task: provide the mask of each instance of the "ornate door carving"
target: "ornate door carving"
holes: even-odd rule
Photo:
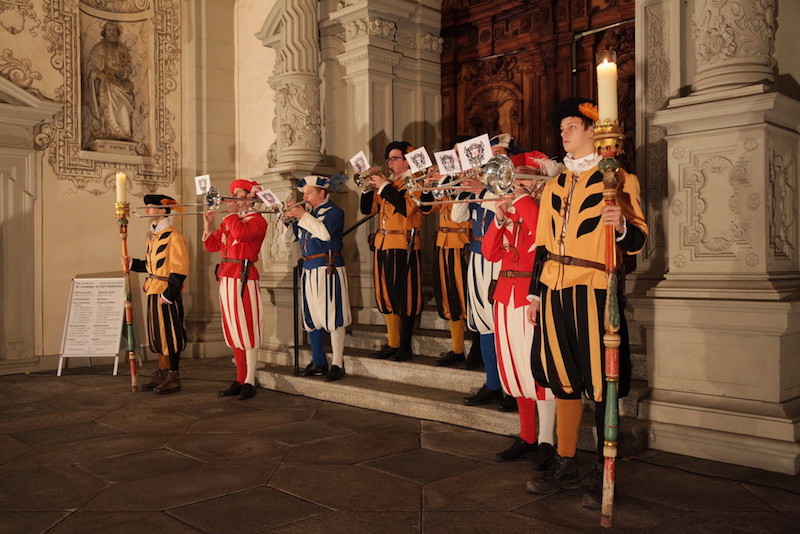
[[[527,150],[538,149],[552,155],[562,155],[559,136],[549,123],[549,112],[559,100],[572,96],[596,98],[595,55],[600,49],[615,48],[619,62],[620,118],[625,122],[629,146],[628,159],[632,161],[635,118],[634,99],[634,0],[444,0],[442,11],[442,35],[444,39],[442,62],[443,138],[446,144],[457,134],[469,135],[511,133],[519,146]]]

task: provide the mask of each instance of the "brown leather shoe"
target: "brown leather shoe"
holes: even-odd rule
[[[157,387],[163,383],[168,377],[168,369],[163,369],[159,368],[153,373],[151,381],[141,387],[141,391],[153,391]]]
[[[168,378],[161,384],[154,389],[155,394],[166,394],[173,393],[181,391],[181,387],[180,376],[178,371],[168,371]]]

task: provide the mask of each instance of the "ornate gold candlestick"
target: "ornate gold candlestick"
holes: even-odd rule
[[[127,262],[123,262],[125,301],[125,313],[127,348],[131,379],[131,392],[138,392],[138,386],[137,363],[135,350],[136,346],[135,330],[133,323],[133,307],[130,284],[130,270]],[[123,259],[128,257],[127,234],[129,211],[129,204],[126,200],[125,189],[126,176],[122,173],[117,173],[117,200],[114,205],[120,234]]]

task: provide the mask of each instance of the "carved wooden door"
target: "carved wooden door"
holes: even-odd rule
[[[628,148],[628,169],[633,168],[633,147],[635,121],[634,98],[634,0],[444,0],[442,10],[442,35],[444,39],[442,62],[443,138],[445,146],[457,135],[476,135],[487,133],[491,136],[504,132],[512,134],[518,146],[526,150],[538,149],[552,156],[563,154],[557,130],[550,124],[549,113],[560,100],[574,95],[596,99],[595,56],[597,51],[609,48],[617,50],[620,100],[620,120],[624,122]]]

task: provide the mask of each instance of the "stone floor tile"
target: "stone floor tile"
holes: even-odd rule
[[[709,460],[659,451],[655,454],[650,455],[646,459],[642,457],[637,457],[634,461],[639,461],[650,464],[679,469],[692,473],[698,474],[735,481],[747,481],[752,479],[760,473],[758,469],[713,461]]]
[[[118,391],[114,391],[109,388],[106,392],[96,387],[94,388],[83,388],[64,394],[53,397],[48,400],[48,404],[53,407],[60,410],[92,410],[110,412],[117,410],[127,405],[133,400],[132,395],[120,395]]]
[[[6,466],[0,470],[0,501],[0,511],[60,511],[79,508],[103,490],[106,485],[89,474],[70,466],[55,466],[12,468]]]
[[[533,472],[529,463],[494,463],[489,465],[425,485],[423,489],[423,506],[425,511],[491,510],[510,511],[525,505],[538,498],[525,492],[525,485]]]
[[[255,409],[246,402],[224,402],[224,399],[214,396],[213,398],[209,398],[207,402],[196,402],[174,408],[177,413],[198,419],[211,419],[217,417],[227,417],[244,414],[249,414]]]
[[[764,471],[761,471],[749,481],[752,483],[783,489],[794,493],[800,495],[800,476],[796,475],[789,475]]]
[[[493,462],[496,453],[507,448],[512,442],[511,438],[475,430],[470,430],[452,426],[450,431],[426,432],[422,434],[421,441],[423,448],[450,454],[455,454],[486,462]]]
[[[417,449],[366,462],[362,465],[383,471],[415,482],[426,483],[431,482],[482,467],[486,464],[463,457],[422,449]]]
[[[164,532],[171,534],[198,534],[202,532],[170,516],[165,512],[76,512],[71,514],[64,520],[46,533],[49,534],[76,534],[99,533],[128,534],[155,533]]]
[[[581,504],[583,489],[577,489],[543,497],[532,503],[516,510],[518,513],[582,532],[608,532],[609,530],[600,526],[600,512],[584,509]],[[646,532],[684,513],[679,510],[629,497],[618,495],[615,499],[612,516],[613,532],[634,533]]]
[[[421,494],[421,485],[359,466],[311,464],[282,464],[269,482],[269,486],[327,507],[333,509],[355,511],[416,511],[420,510]]]
[[[39,429],[44,429],[56,426],[89,422],[94,421],[108,413],[104,411],[86,410],[62,411],[47,407],[42,410],[37,410],[32,413],[0,419],[0,427],[5,432],[10,434]]]
[[[617,492],[640,499],[687,511],[762,511],[771,510],[769,506],[737,482],[725,481],[688,473],[678,469],[656,466],[638,462],[617,464]]]
[[[720,512],[697,512],[684,514],[671,521],[649,531],[648,534],[670,534],[678,532],[684,534],[703,533],[770,534],[786,534],[792,532],[797,532],[797,524],[781,514],[776,512]]]
[[[167,434],[116,434],[64,445],[40,446],[17,458],[10,462],[17,467],[56,464],[72,465],[83,462],[124,455],[135,452],[163,448],[171,436]]]
[[[326,508],[271,488],[261,487],[193,504],[170,509],[169,513],[180,520],[205,532],[217,534],[238,534],[262,531],[309,518],[328,512]]]
[[[248,400],[245,404],[266,410],[285,409],[302,409],[316,412],[324,403],[320,400],[299,395],[286,394],[268,390],[259,387],[257,396],[253,399]]]
[[[322,420],[332,425],[338,425],[356,431],[390,434],[407,433],[420,433],[420,421],[412,418],[397,415],[378,412],[361,408],[331,403],[325,403],[315,412],[314,419]]]
[[[0,512],[0,534],[36,534],[48,532],[53,532],[49,529],[68,515],[68,512]]]
[[[419,444],[419,437],[412,434],[373,434],[352,432],[346,435],[312,443],[305,444],[291,448],[284,460],[288,463],[325,463],[354,464],[418,448]]]
[[[13,437],[30,445],[37,446],[45,445],[62,444],[118,434],[119,432],[106,426],[92,422],[56,426],[14,433]]]
[[[137,453],[78,464],[80,468],[102,480],[111,483],[127,482],[152,477],[205,465],[199,461],[168,450],[152,450]]]
[[[253,410],[249,412],[222,417],[216,417],[199,421],[191,427],[190,432],[197,433],[237,433],[258,431],[272,427],[309,420],[312,414],[311,410],[303,409],[287,409],[283,410]],[[250,403],[250,400],[241,401],[235,399],[220,399],[220,402]]]
[[[155,511],[164,510],[258,487],[263,485],[275,469],[276,464],[267,462],[233,466],[209,466],[165,474],[157,477],[113,485],[82,507],[82,511]]]
[[[273,460],[281,460],[286,454],[290,447],[269,439],[244,433],[224,435],[216,434],[188,433],[177,437],[169,442],[168,447],[172,450],[210,464],[238,463],[243,464],[255,460],[262,461],[266,459]]]
[[[7,434],[0,434],[0,466],[11,460],[33,450],[31,446]]]
[[[196,423],[196,419],[162,409],[151,408],[147,409],[129,409],[116,411],[98,419],[97,422],[122,432],[133,433],[172,433],[184,431]]]
[[[759,484],[743,483],[743,487],[750,491],[761,499],[774,509],[780,512],[789,512],[800,513],[800,495],[794,492]]]
[[[329,513],[270,530],[270,534],[417,534],[421,532],[419,512],[357,512],[339,511]]]
[[[425,511],[423,515],[423,530],[424,534],[485,533],[501,533],[544,532],[551,534],[569,534],[577,531],[543,521],[534,517],[528,517],[512,512],[484,511]]]
[[[310,443],[348,434],[352,432],[351,430],[329,425],[324,422],[313,420],[293,423],[273,427],[257,432],[257,435],[271,439],[287,445],[297,445]]]

